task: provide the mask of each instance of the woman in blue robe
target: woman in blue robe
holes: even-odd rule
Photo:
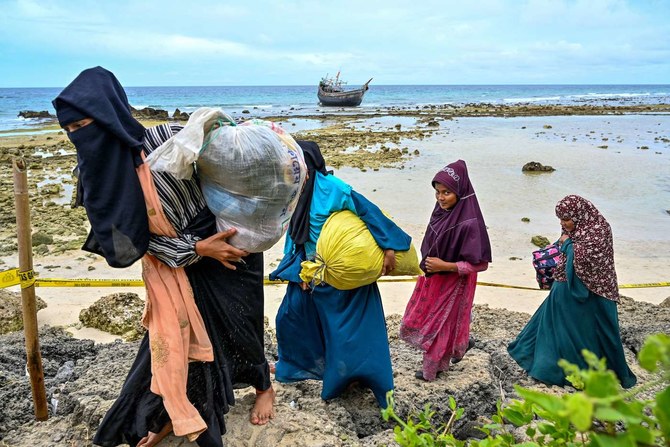
[[[310,176],[291,222],[282,261],[269,278],[289,281],[287,290],[276,318],[276,329],[279,359],[276,365],[275,379],[281,382],[293,382],[308,379],[323,380],[321,397],[325,400],[337,397],[353,382],[369,387],[373,392],[380,406],[386,407],[386,393],[393,389],[393,377],[387,333],[380,292],[376,283],[350,290],[339,290],[325,283],[308,290],[300,277],[301,263],[307,259],[314,259],[317,241],[324,223],[332,213],[343,210],[351,210],[364,222],[379,246],[385,251],[384,273],[393,269],[394,251],[404,251],[410,248],[411,238],[389,219],[373,204],[342,181],[326,171],[323,158],[315,142],[297,141],[303,149]]]
[[[564,359],[586,370],[587,366],[581,352],[585,348],[600,358],[605,358],[608,369],[613,370],[624,388],[633,387],[636,382],[636,377],[627,365],[619,330],[617,304],[619,297],[614,261],[612,237],[610,225],[591,202],[578,196],[572,195],[564,198],[556,205],[556,213],[561,222],[563,233],[561,240],[561,259],[554,273],[554,281],[549,295],[514,341],[508,347],[508,351],[517,363],[532,377],[547,384],[563,386],[568,384],[563,369],[558,366],[558,360]]]

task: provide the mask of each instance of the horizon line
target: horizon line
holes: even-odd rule
[[[518,87],[525,86],[565,86],[569,87],[573,86],[670,86],[670,83],[638,83],[634,84],[624,83],[585,83],[581,84],[569,83],[565,84],[557,83],[515,83],[499,84],[477,83],[475,84],[371,84],[371,86],[396,87],[400,86],[427,87],[503,87],[514,86]],[[272,85],[251,84],[247,85],[132,85],[124,86],[124,88],[213,88],[228,87],[232,88],[269,87],[281,88],[282,87],[305,87],[314,88],[318,85],[304,84],[288,84]],[[32,86],[10,87],[0,86],[0,89],[50,89],[65,88],[65,86]],[[353,87],[360,85],[352,83],[347,85]]]

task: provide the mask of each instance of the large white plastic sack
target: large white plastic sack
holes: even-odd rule
[[[234,124],[234,120],[220,108],[212,108],[202,107],[192,113],[183,129],[149,154],[146,161],[152,170],[169,172],[179,179],[190,179],[193,173],[193,164],[198,158],[206,134],[219,122]]]
[[[307,172],[302,151],[293,138],[273,123],[262,121],[250,121],[237,126],[225,124],[208,132],[196,165],[207,205],[217,218],[217,228],[220,232],[230,228],[237,228],[237,233],[228,240],[231,245],[252,252],[262,252],[272,247],[286,231],[298,200]]]

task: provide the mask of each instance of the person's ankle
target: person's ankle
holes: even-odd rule
[[[270,385],[267,389],[263,390],[255,389],[257,397],[259,395],[261,395],[270,392],[274,392],[272,385]]]

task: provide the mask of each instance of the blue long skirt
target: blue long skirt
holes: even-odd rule
[[[563,370],[558,365],[559,359],[564,359],[583,368],[587,367],[581,352],[583,348],[606,360],[607,367],[615,372],[624,388],[632,387],[636,382],[636,377],[627,365],[619,332],[617,303],[590,292],[584,300],[577,299],[571,294],[567,282],[557,282],[553,284],[549,295],[514,341],[508,347],[508,351],[515,360],[530,376],[547,384],[563,386],[568,384]]]
[[[303,291],[297,283],[290,282],[276,318],[276,326],[279,360],[276,366],[276,379],[281,382],[293,382],[308,379],[323,380],[322,398],[326,400],[339,396],[349,384],[356,381],[371,389],[381,407],[386,407],[386,393],[393,389],[393,378],[387,332],[380,293],[376,283],[348,291],[339,290],[325,284],[317,286],[312,291]]]

